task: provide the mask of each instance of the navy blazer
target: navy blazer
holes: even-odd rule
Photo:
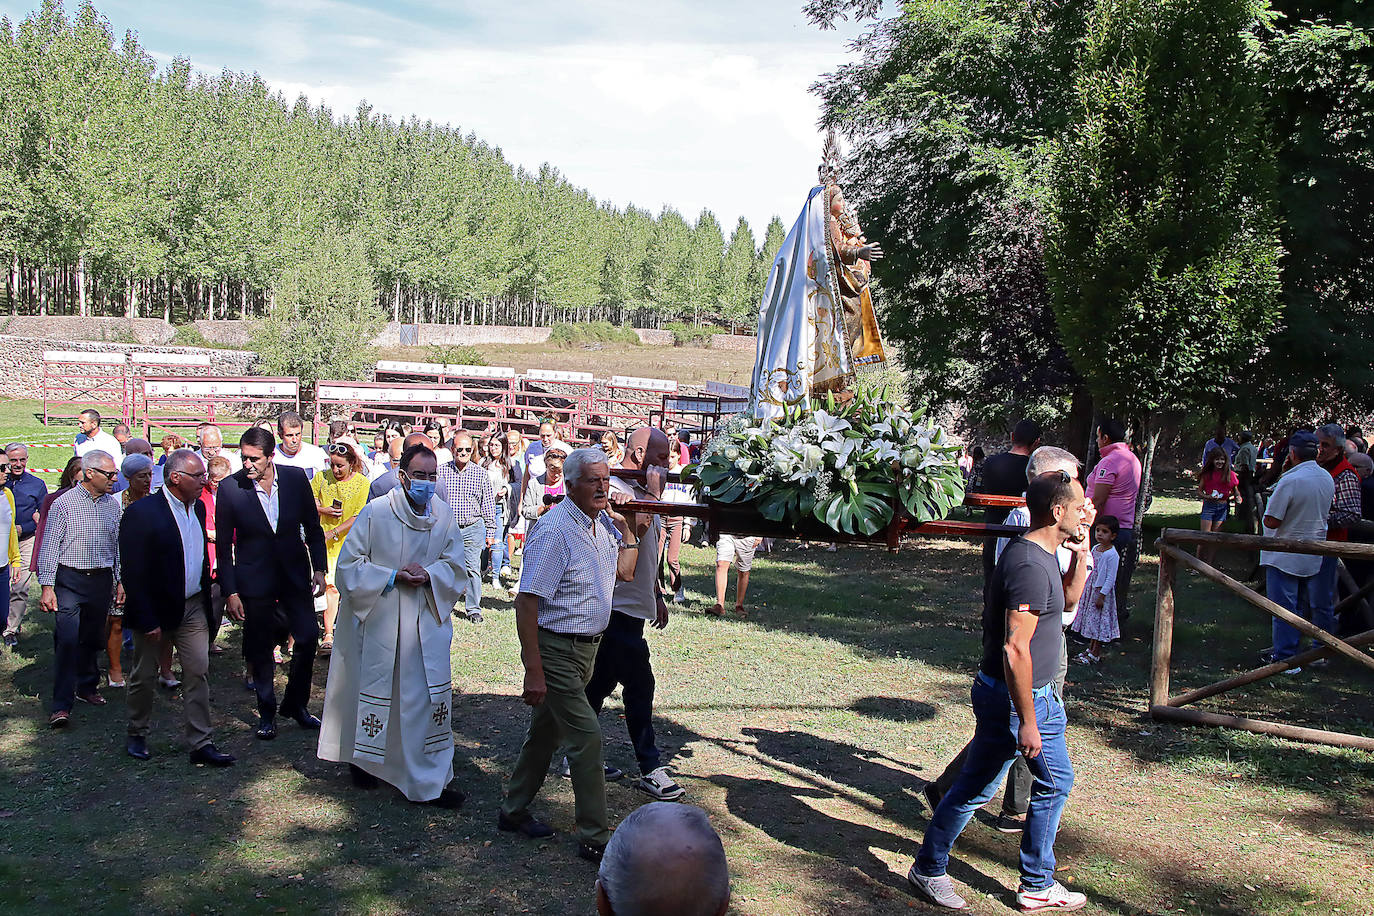
[[[278,526],[273,532],[257,494],[255,484],[242,469],[222,481],[216,495],[217,576],[223,594],[258,599],[312,594],[311,570],[325,572],[327,558],[323,531],[309,481],[303,469],[276,464],[274,485],[278,490]]]
[[[158,628],[166,631],[175,630],[183,621],[186,604],[184,591],[185,579],[184,552],[179,528],[165,494],[157,492],[136,501],[126,508],[120,523],[119,544],[125,599],[124,625],[145,633]],[[206,515],[204,504],[197,500],[192,508],[202,533],[201,582],[201,598],[207,622],[212,621],[210,595],[210,569],[205,535]]]

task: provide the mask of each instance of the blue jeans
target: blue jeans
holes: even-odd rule
[[[464,557],[467,576],[467,586],[465,594],[465,604],[466,612],[469,616],[480,611],[480,603],[482,591],[481,566],[481,557],[486,545],[486,530],[485,521],[479,517],[471,524],[460,528],[464,546]]]
[[[1336,595],[1337,557],[1324,557],[1319,572],[1311,577],[1298,577],[1271,566],[1266,567],[1266,595],[1273,601],[1293,613],[1334,635],[1337,628],[1334,610]],[[1275,658],[1285,659],[1299,653],[1305,644],[1305,638],[1290,624],[1275,618],[1272,623],[1273,654]]]
[[[508,564],[505,526],[501,525],[493,544],[489,549],[485,551],[489,561],[491,582],[495,585],[499,585],[499,577],[501,569]]]
[[[976,721],[975,732],[960,775],[933,814],[916,860],[916,872],[929,878],[946,874],[950,849],[977,809],[991,799],[1017,755],[1019,721],[1005,683],[979,672],[972,688],[972,705]],[[1041,754],[1026,761],[1034,779],[1020,849],[1021,888],[1033,891],[1042,890],[1054,884],[1055,857],[1052,851],[1062,812],[1074,780],[1065,738],[1066,714],[1051,684],[1033,691],[1036,720],[1042,740]]]

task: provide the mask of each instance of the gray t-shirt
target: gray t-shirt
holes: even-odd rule
[[[661,537],[662,522],[660,516],[654,516],[652,522],[639,541],[638,559],[634,577],[631,581],[616,580],[612,601],[612,611],[645,620],[654,620],[657,614],[657,580],[659,568],[659,545]],[[612,477],[611,487],[638,499],[649,499],[647,492],[635,486],[631,482]]]
[[[1056,556],[1022,537],[1016,537],[1003,551],[988,587],[983,619],[983,656],[980,668],[986,676],[1004,681],[1003,650],[1006,640],[1006,620],[1008,610],[1023,609],[1036,614],[1038,619],[1030,643],[1032,662],[1032,687],[1039,688],[1054,681],[1058,673],[1061,656],[1062,618],[1065,604],[1061,574]]]

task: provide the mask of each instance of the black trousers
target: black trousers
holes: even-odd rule
[[[615,612],[612,612],[597,653],[592,676],[585,690],[588,701],[594,711],[599,714],[606,699],[618,684],[623,686],[622,696],[626,724],[641,773],[645,775],[660,766],[660,753],[656,746],[652,720],[655,680],[650,661],[649,647],[643,635],[646,620]]]
[[[1005,783],[1002,807],[1002,813],[1009,816],[1024,817],[1028,811],[1033,777],[1024,756],[1017,754],[1008,773]],[[969,742],[950,763],[936,780],[935,784],[942,795],[948,793],[962,772],[966,757],[973,742]]]
[[[273,720],[279,708],[290,714],[305,710],[310,697],[313,664],[320,636],[311,593],[307,591],[297,594],[288,594],[275,598],[242,598],[245,615],[243,639],[244,653],[256,692],[260,716],[265,720]],[[286,688],[279,707],[274,692],[275,665],[272,650],[289,634],[295,641]]]
[[[112,569],[84,571],[59,565],[54,582],[54,589],[58,606],[54,631],[54,674],[53,711],[71,711],[76,693],[88,694],[97,691],[100,676],[96,660],[97,654],[104,646],[108,613],[113,599],[114,583]]]

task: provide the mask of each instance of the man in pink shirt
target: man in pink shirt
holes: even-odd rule
[[[1101,421],[1097,431],[1100,458],[1089,476],[1087,489],[1099,517],[1114,516],[1121,527],[1114,544],[1121,557],[1115,589],[1119,620],[1124,623],[1130,614],[1126,602],[1128,585],[1139,554],[1134,527],[1137,497],[1141,482],[1141,464],[1126,442],[1126,429],[1121,421],[1110,418]]]

